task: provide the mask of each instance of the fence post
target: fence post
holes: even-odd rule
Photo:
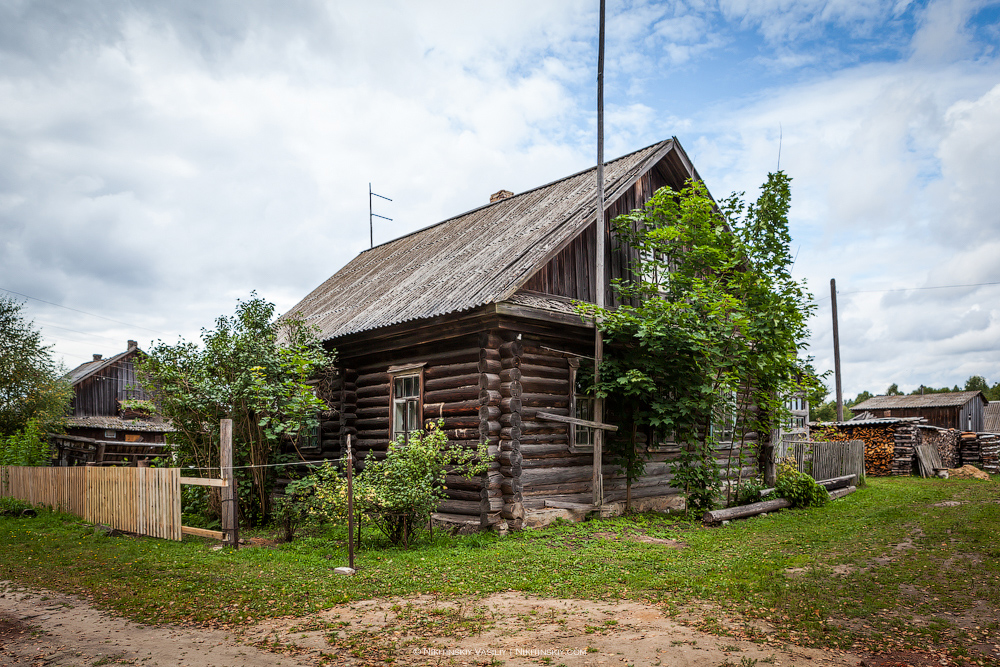
[[[233,470],[232,433],[232,419],[221,419],[220,424],[220,457],[221,477],[227,483],[221,490],[221,503],[222,529],[224,541],[232,546],[236,544],[236,493]]]

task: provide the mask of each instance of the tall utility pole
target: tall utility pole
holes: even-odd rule
[[[605,237],[606,233],[604,217],[603,120],[603,79],[605,28],[605,0],[600,0],[599,45],[597,80],[597,164],[596,172],[597,186],[596,218],[595,222],[596,242],[595,301],[599,310],[605,308]],[[603,429],[597,428],[594,432],[593,470],[592,480],[594,505],[599,506],[603,505],[602,451],[604,434]],[[603,357],[603,338],[598,319],[595,317],[595,349],[594,372],[595,388],[600,379],[600,367]],[[595,391],[594,422],[603,423],[603,399],[597,396]]]
[[[370,247],[373,247],[373,218],[378,217],[392,222],[393,219],[373,213],[373,202],[372,197],[379,197],[391,202],[391,199],[373,192],[371,187],[371,183],[369,183],[369,204],[370,214],[369,218],[370,224]]]
[[[839,342],[838,316],[835,279],[831,279],[831,295],[832,311],[833,333],[836,398],[837,421],[843,421],[843,404],[840,353]]]

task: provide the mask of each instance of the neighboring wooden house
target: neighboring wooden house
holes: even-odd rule
[[[350,434],[359,457],[383,455],[391,438],[441,418],[451,442],[472,447],[485,438],[498,460],[482,479],[448,479],[448,498],[439,512],[485,526],[505,520],[512,528],[543,523],[560,511],[592,510],[593,431],[575,420],[590,421],[593,401],[578,390],[594,350],[594,328],[575,312],[572,300],[595,302],[596,172],[593,168],[517,195],[500,190],[489,204],[361,253],[288,312],[317,327],[326,346],[336,349],[342,376],[325,389],[335,410],[322,425],[319,456],[336,456]],[[669,139],[612,161],[605,166],[606,221],[644,205],[658,188],[668,185],[676,189],[699,175],[676,139]],[[662,509],[683,506],[669,474],[668,461],[678,450],[665,448],[655,452],[643,478],[633,481],[632,496],[641,507]],[[626,277],[632,251],[609,236],[605,260],[609,280]],[[605,504],[625,499],[625,480],[612,465],[602,467]],[[616,294],[606,285],[606,303],[616,304]]]
[[[983,431],[985,409],[988,403],[981,391],[966,391],[964,392],[932,393],[918,395],[876,396],[849,408],[856,417],[868,415],[874,418],[889,417],[923,417],[928,424],[944,428],[952,428],[962,431],[976,432]]]
[[[59,465],[74,465],[93,462],[102,465],[119,465],[157,456],[165,446],[165,434],[173,429],[155,414],[131,414],[122,410],[122,401],[129,399],[150,399],[136,377],[134,362],[136,356],[142,354],[135,341],[129,340],[126,351],[106,359],[96,353],[91,361],[80,365],[66,375],[74,390],[74,396],[65,434],[53,435],[57,447]]]
[[[990,401],[984,411],[984,421],[982,431],[989,433],[1000,433],[1000,401]]]

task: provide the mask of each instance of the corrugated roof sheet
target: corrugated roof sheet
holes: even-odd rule
[[[919,422],[925,419],[922,417],[884,417],[882,418],[855,419],[839,422],[835,421],[827,422],[812,422],[810,426],[821,425],[848,426],[859,426]]]
[[[906,408],[939,407],[960,407],[982,393],[978,391],[961,392],[937,393],[918,395],[894,396],[876,396],[851,407],[851,412],[897,408],[902,409]]]
[[[123,352],[115,355],[106,359],[96,360],[84,363],[67,373],[64,377],[74,386],[102,369],[111,365],[130,353],[135,351],[135,348],[131,348]]]
[[[319,328],[324,340],[409,321],[458,312],[507,299],[537,270],[549,252],[584,229],[595,217],[596,167],[482,207],[363,252],[293,307],[285,316],[296,314]],[[672,151],[687,169],[693,169],[674,138],[645,148],[605,164],[606,205],[610,205],[643,174]]]
[[[983,431],[993,433],[1000,433],[1000,401],[990,401],[984,409],[984,418]]]

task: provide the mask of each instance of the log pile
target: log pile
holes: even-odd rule
[[[907,426],[903,424],[876,424],[878,425],[856,426],[842,425],[837,427],[837,431],[829,435],[829,439],[835,441],[862,440],[865,444],[865,475],[870,476],[909,475],[913,464],[913,449],[916,439],[915,430],[905,429],[897,443],[896,426]],[[896,461],[898,455],[901,461]]]
[[[893,431],[894,439],[894,459],[892,463],[892,476],[910,476],[914,471],[917,465],[915,448],[919,441],[919,434],[915,424],[909,423],[895,424]],[[866,449],[866,463],[867,461],[867,447]]]
[[[943,465],[948,469],[960,467],[960,460],[959,443],[961,432],[955,429],[948,429],[927,425],[919,425],[920,443],[933,446],[937,451]]]
[[[978,438],[980,446],[980,454],[984,471],[995,474],[1000,474],[1000,434],[988,433],[979,433]]]
[[[981,468],[983,464],[977,432],[963,432],[959,444],[959,451],[962,465],[972,465]]]

